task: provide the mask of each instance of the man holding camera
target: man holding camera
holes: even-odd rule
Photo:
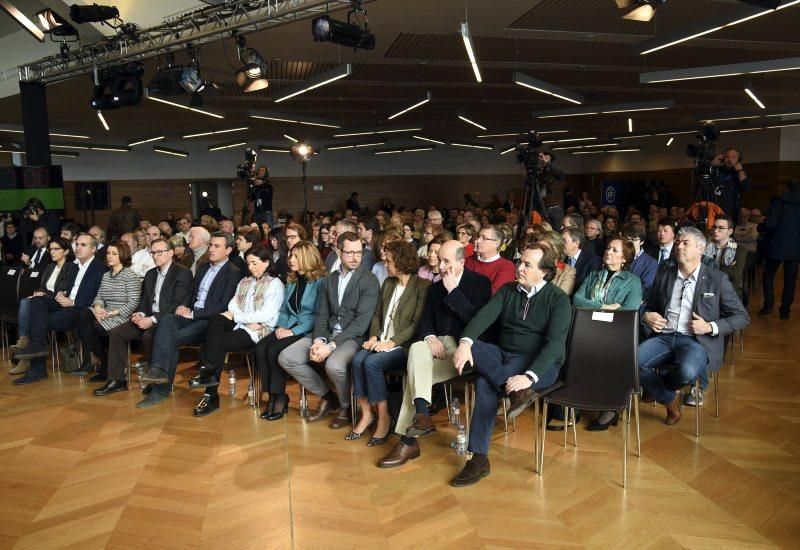
[[[61,224],[58,215],[54,212],[50,212],[46,211],[43,203],[40,199],[34,197],[28,200],[22,211],[23,218],[19,227],[19,231],[25,242],[30,242],[34,231],[41,226],[46,229],[50,235],[55,235],[59,234]]]
[[[725,213],[733,219],[734,225],[738,224],[740,211],[739,193],[750,191],[751,181],[745,172],[742,163],[742,154],[740,150],[732,147],[726,149],[714,159],[714,165],[717,169],[712,188],[711,201],[716,203]]]
[[[248,192],[248,199],[253,202],[253,217],[252,221],[260,224],[265,222],[269,224],[271,228],[274,226],[273,216],[272,212],[273,208],[273,185],[268,181],[269,173],[267,167],[262,165],[258,167],[255,177],[252,181],[252,185]]]

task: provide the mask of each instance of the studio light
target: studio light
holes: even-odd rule
[[[115,19],[119,19],[119,12],[117,8],[113,6],[104,6],[96,4],[86,5],[73,4],[70,8],[70,17],[74,22],[79,24],[86,23],[100,23]]]
[[[474,45],[469,29],[468,22],[461,23],[461,35],[467,52],[468,58],[474,73],[477,82],[482,82],[482,77],[477,62]]]
[[[299,142],[294,144],[291,148],[291,152],[294,158],[299,162],[306,163],[316,154],[312,146],[303,142]]]
[[[431,94],[428,90],[426,93],[426,98],[398,112],[388,117],[388,120],[391,120],[400,116],[404,114],[425,104],[431,100]]]
[[[247,48],[244,37],[240,35],[237,38],[237,50],[239,59],[244,65],[235,72],[235,78],[237,83],[245,93],[248,93],[264,89],[268,87],[268,81],[266,78],[267,67],[263,57],[255,50],[251,48]]]
[[[616,0],[617,7],[624,10],[623,19],[644,22],[648,22],[652,20],[658,7],[666,2],[666,0]]]
[[[458,116],[459,119],[480,129],[486,131],[487,129],[486,127],[460,114]]]
[[[328,15],[323,15],[312,20],[312,35],[315,42],[329,42],[356,49],[374,49],[375,45],[375,38],[374,34],[370,33],[366,21],[365,22],[363,28],[359,25],[350,23],[351,15],[357,10],[353,10],[348,15],[348,22],[344,22],[333,19]]]
[[[44,42],[44,33],[25,15],[10,2],[6,0],[0,0],[0,8],[19,23],[21,26],[40,42]]]
[[[542,93],[567,101],[574,104],[582,104],[584,101],[584,97],[562,88],[553,85],[520,72],[514,72],[513,77],[514,83],[533,90]]]
[[[77,36],[77,30],[53,10],[50,7],[34,13],[34,17],[42,31],[49,34],[62,37],[67,36]]]
[[[296,86],[293,86],[277,95],[273,101],[279,103],[335,81],[348,76],[352,75],[352,66],[349,62],[334,69],[319,74],[311,78]]]
[[[189,156],[189,152],[168,148],[161,146],[153,146],[153,151],[157,153],[174,156],[185,158]]]
[[[90,101],[90,107],[96,110],[111,110],[126,106],[138,105],[141,101],[143,90],[141,78],[144,69],[139,65],[133,64],[127,66],[111,68],[98,74],[96,84],[93,89],[93,95]]]

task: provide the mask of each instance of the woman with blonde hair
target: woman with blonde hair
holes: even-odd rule
[[[563,290],[568,296],[572,295],[575,289],[575,280],[576,272],[575,268],[568,265],[564,262],[564,240],[558,232],[552,231],[548,231],[541,233],[536,233],[526,236],[529,242],[541,243],[551,248],[555,253],[557,258],[555,274],[551,282]]]
[[[286,384],[286,371],[278,364],[278,356],[284,349],[312,332],[315,320],[319,288],[325,275],[325,267],[318,249],[312,242],[300,241],[293,246],[289,253],[288,260],[289,271],[285,296],[279,312],[275,330],[259,342],[255,349],[256,363],[261,374],[262,389],[269,393],[269,399],[260,418],[270,421],[280,420],[287,413],[289,398],[285,392]]]

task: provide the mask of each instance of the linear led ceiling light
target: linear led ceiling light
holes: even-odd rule
[[[334,69],[319,74],[311,78],[276,95],[274,102],[279,103],[335,81],[348,76],[352,75],[352,64],[346,63]]]
[[[259,146],[259,151],[263,152],[278,153],[289,153],[292,151],[288,148],[284,148],[269,146],[265,146],[261,145],[263,146]]]
[[[511,146],[510,146],[505,149],[501,150],[500,155],[504,155],[515,150],[516,150],[517,146],[516,144]]]
[[[435,149],[434,145],[429,146],[421,146],[407,147],[395,149],[373,150],[373,154],[376,155],[397,154],[402,153],[409,153],[426,151],[430,151]]]
[[[419,135],[413,135],[412,137],[415,139],[441,145],[445,145],[446,143],[445,141],[432,138]]]
[[[350,130],[334,134],[333,137],[349,137],[370,135],[383,134],[396,133],[417,132],[422,130],[422,127],[418,126],[416,127],[390,127],[368,130]]]
[[[646,41],[643,45],[644,49],[639,55],[645,55],[657,51],[730,27],[785,8],[800,4],[800,0],[781,0],[775,9],[765,9],[761,7],[744,6],[740,7],[732,6],[726,7],[726,13],[731,13],[732,8],[740,10],[733,18],[728,17],[710,22],[706,19],[692,27],[666,37]]]
[[[579,138],[568,138],[552,140],[544,140],[543,143],[551,144],[552,143],[559,143],[557,144],[565,143],[585,141],[590,141],[597,140],[597,137],[583,137]]]
[[[642,102],[633,103],[617,104],[548,110],[533,112],[533,117],[541,119],[606,114],[611,114],[635,112],[663,110],[673,108],[675,103],[671,100],[666,101]]]
[[[723,77],[796,70],[800,69],[800,57],[779,59],[711,66],[648,72],[640,73],[639,80],[641,84],[647,84]]]
[[[800,115],[800,107],[786,107],[778,109],[768,109],[766,113],[764,111],[728,112],[720,112],[699,120],[702,123],[711,123],[724,121],[741,120],[769,117],[781,117],[796,116]]]
[[[40,42],[44,42],[44,33],[25,15],[10,2],[6,0],[0,0],[0,8],[19,23],[21,26]]]
[[[224,116],[207,108],[201,108],[183,104],[153,95],[145,88],[145,97],[151,100],[176,107],[182,109],[192,111],[219,119],[225,118]]]
[[[628,119],[628,132],[631,133],[633,132],[633,120],[630,116]]]
[[[758,107],[762,109],[766,109],[765,105],[759,98],[756,93],[755,89],[751,83],[747,83],[743,91],[755,102]]]
[[[298,143],[299,141],[299,139],[292,136],[293,135],[287,134],[283,134],[284,137],[290,141],[294,143]]]
[[[673,142],[674,140],[674,137],[670,137],[666,144],[668,148]]]
[[[106,131],[110,131],[110,128],[102,112],[102,111],[97,110],[97,115],[103,127]]]
[[[157,134],[150,136],[144,137],[131,141],[127,143],[128,147],[132,147],[150,142],[161,141],[165,139],[165,134]]]
[[[200,137],[205,136],[222,134],[249,130],[249,127],[245,126],[246,127],[241,127],[218,130],[212,130],[196,132],[181,135],[181,139],[186,139]]]
[[[247,141],[235,141],[216,144],[208,146],[208,151],[211,152],[236,147],[247,145]]]
[[[82,144],[63,143],[65,144],[51,144],[51,148],[62,149],[90,150],[95,151],[118,152],[129,152],[131,147],[112,145],[90,143]]]
[[[247,115],[251,118],[293,124],[297,124],[340,129],[341,125],[332,121],[303,117],[284,113],[256,110],[250,110]]]
[[[513,82],[519,85],[533,90],[542,93],[567,101],[571,103],[580,105],[585,101],[584,97],[563,88],[558,87],[520,72],[513,72]]]
[[[400,116],[404,114],[425,104],[431,100],[431,94],[428,90],[426,93],[426,98],[398,112],[388,117],[388,120],[391,120]]]
[[[464,116],[460,114],[459,113],[458,118],[465,122],[481,129],[482,130],[486,131],[487,129],[486,127]]]
[[[342,150],[349,149],[354,149],[373,146],[380,146],[386,144],[386,140],[379,140],[377,141],[366,142],[343,144],[339,144],[328,146],[327,145],[325,149],[328,151]]]
[[[493,146],[482,144],[465,142],[461,141],[451,141],[450,144],[452,146],[468,148],[480,149],[485,150],[493,150]]]
[[[477,82],[482,82],[481,74],[477,62],[474,45],[469,29],[468,23],[464,21],[461,25],[461,34],[467,53],[471,65]]]
[[[161,146],[153,146],[153,151],[157,153],[185,158],[189,156],[189,152],[169,148]]]
[[[0,124],[0,133],[24,134],[24,130],[21,126],[6,124]],[[52,137],[68,138],[77,139],[90,139],[90,136],[77,134],[63,133],[53,131],[48,133]]]

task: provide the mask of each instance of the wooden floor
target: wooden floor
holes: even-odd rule
[[[292,406],[286,421],[264,423],[242,400],[246,370],[239,370],[240,397],[222,397],[222,409],[205,418],[192,418],[191,409],[199,397],[181,382],[173,397],[153,410],[137,411],[138,390],[102,398],[92,397],[90,385],[67,374],[54,374],[47,382],[16,388],[4,367],[0,376],[0,548],[309,548],[391,548],[584,546],[589,547],[799,547],[800,525],[800,306],[794,319],[788,322],[755,316],[745,335],[745,354],[721,371],[721,420],[715,420],[707,406],[700,439],[693,437],[694,409],[686,409],[681,423],[670,428],[662,422],[663,409],[642,405],[642,459],[630,456],[628,490],[621,489],[621,428],[598,434],[579,430],[579,448],[564,448],[559,437],[548,438],[544,477],[532,472],[532,411],[519,418],[516,432],[505,434],[499,421],[491,451],[492,475],[473,487],[454,490],[447,483],[465,461],[449,449],[454,434],[441,414],[437,433],[422,439],[422,457],[399,469],[381,470],[373,465],[391,446],[368,449],[364,441],[344,442],[345,432],[299,421],[295,385]],[[761,305],[757,295],[750,304],[753,312]]]

